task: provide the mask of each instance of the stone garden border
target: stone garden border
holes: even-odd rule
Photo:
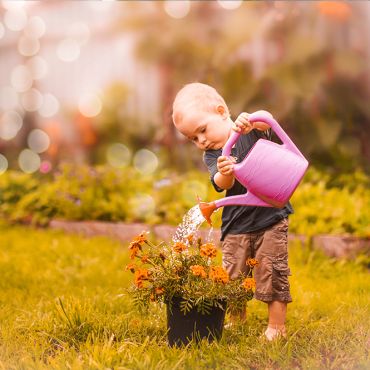
[[[150,231],[152,235],[160,240],[169,241],[176,230],[176,226],[164,225],[155,225],[153,226],[142,223],[117,223],[97,221],[74,221],[52,220],[49,224],[49,228],[63,230],[69,233],[75,233],[87,236],[106,236],[111,237],[125,243],[127,243],[143,231]],[[327,256],[337,258],[353,258],[362,253],[370,256],[370,239],[364,239],[353,236],[323,235],[317,235],[312,237],[310,244],[315,248],[322,250]],[[310,240],[305,236],[293,234],[289,233],[289,240],[300,240],[303,245]],[[210,230],[205,230],[199,229],[199,235],[205,240]],[[219,240],[220,236],[220,229],[214,229],[213,234],[214,240]]]

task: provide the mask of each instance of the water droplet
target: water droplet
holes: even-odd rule
[[[178,227],[173,237],[173,242],[184,242],[188,236],[194,234],[198,230],[200,226],[205,220],[199,207],[199,205],[195,205],[185,214],[181,223]]]

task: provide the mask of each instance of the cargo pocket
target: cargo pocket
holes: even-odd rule
[[[291,276],[290,267],[289,269],[287,261],[277,260],[278,261],[273,261],[272,265],[273,267],[273,279],[272,284],[274,291],[275,294],[288,293],[290,289],[289,281],[288,280],[288,276]]]

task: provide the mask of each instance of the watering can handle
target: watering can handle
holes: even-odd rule
[[[296,146],[285,132],[274,118],[268,112],[264,111],[258,111],[249,115],[249,121],[253,123],[254,122],[263,122],[268,124],[280,139],[283,142],[282,146],[300,156],[304,158],[302,154]],[[222,156],[229,156],[231,152],[231,149],[234,145],[238,139],[241,134],[239,132],[233,131],[225,145],[222,151]]]

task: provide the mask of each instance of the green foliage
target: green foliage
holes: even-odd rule
[[[227,272],[215,262],[215,258],[217,254],[216,246],[212,243],[204,243],[199,239],[195,242],[192,235],[188,236],[185,242],[178,242],[168,245],[162,242],[156,245],[149,241],[144,233],[134,238],[129,247],[130,257],[134,262],[126,266],[134,275],[133,285],[129,291],[132,296],[137,307],[147,309],[152,301],[170,304],[174,297],[180,297],[182,300],[180,304],[181,309],[185,314],[194,308],[203,314],[209,312],[213,306],[217,306],[219,301],[226,300],[230,308],[240,307],[253,297],[254,279],[252,278],[253,266],[247,276],[241,275],[236,280],[230,280]]]
[[[368,272],[359,261],[334,261],[299,244],[291,244],[289,261],[293,276],[290,278],[293,301],[288,307],[288,339],[269,344],[259,338],[267,324],[267,309],[264,303],[253,300],[248,303],[247,323],[224,331],[221,342],[193,344],[184,349],[168,348],[166,340],[166,320],[164,308],[153,304],[145,315],[139,315],[132,305],[131,298],[123,293],[129,286],[132,274],[123,268],[128,262],[127,248],[117,242],[104,238],[87,239],[58,232],[16,226],[0,225],[0,367],[8,370],[29,369],[167,369],[291,369],[295,368],[314,369],[368,369],[370,361],[367,345],[369,341],[368,298],[369,285]]]
[[[162,171],[152,175],[143,175],[130,166],[120,170],[107,167],[65,166],[51,178],[8,171],[0,176],[0,215],[5,219],[16,222],[32,221],[34,224],[45,225],[53,218],[72,220],[99,220],[117,222],[144,222],[150,224],[165,224],[178,225],[187,211],[196,204],[198,195],[204,202],[221,198],[225,193],[217,193],[210,184],[208,174],[200,172],[188,172],[179,174]],[[318,234],[349,234],[364,237],[370,237],[370,181],[368,176],[358,170],[349,174],[338,175],[334,173],[318,171],[311,167],[291,199],[295,212],[290,218],[290,231],[299,234],[311,235]],[[219,227],[221,223],[221,210],[212,216],[214,226]]]
[[[301,184],[292,198],[291,201],[295,210],[290,229],[294,233],[307,235],[324,234],[353,234],[363,237],[370,237],[370,214],[368,210],[370,206],[370,193],[368,185],[369,179],[360,172],[356,172],[351,175],[344,175],[333,180],[329,180],[329,177],[311,169],[307,174],[307,180]],[[339,186],[329,186],[330,182]]]

